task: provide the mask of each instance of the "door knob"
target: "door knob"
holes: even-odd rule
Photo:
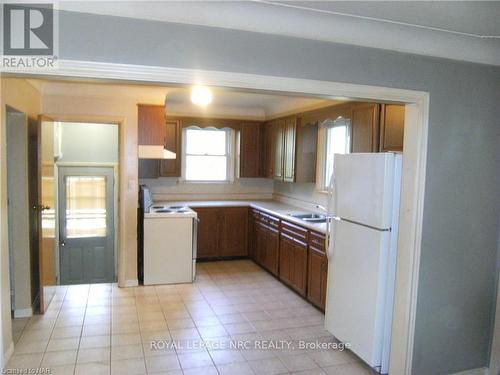
[[[60,246],[63,247],[65,247],[66,244],[64,240],[61,240],[60,242]]]

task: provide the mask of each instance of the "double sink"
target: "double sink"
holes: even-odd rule
[[[324,223],[328,220],[327,219],[326,215],[320,214],[316,214],[312,213],[308,214],[302,214],[298,213],[296,214],[290,214],[288,215],[292,217],[310,223]]]

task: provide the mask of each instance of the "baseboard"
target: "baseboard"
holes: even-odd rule
[[[2,358],[0,358],[0,369],[3,369],[7,364],[10,358],[14,352],[14,343],[12,340],[11,342],[8,349],[5,353],[2,353]]]
[[[24,309],[18,309],[14,310],[14,318],[25,318],[33,316],[33,309],[31,308],[28,308]]]
[[[128,280],[125,280],[123,284],[119,286],[124,287],[137,287],[139,285],[138,280],[139,279],[132,279]]]
[[[494,374],[489,374],[489,373],[488,369],[483,367],[484,368],[478,368],[455,373],[452,375],[496,375]]]

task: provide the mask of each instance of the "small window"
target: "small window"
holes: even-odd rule
[[[232,174],[232,160],[231,155],[233,139],[233,132],[229,129],[224,129],[189,127],[184,130],[184,179],[187,181],[231,181],[233,177]]]
[[[324,145],[323,149],[324,151],[322,167],[321,190],[327,190],[333,171],[334,165],[334,154],[345,154],[350,153],[351,149],[350,130],[350,120],[340,117],[335,120],[328,119],[321,124],[324,141]]]

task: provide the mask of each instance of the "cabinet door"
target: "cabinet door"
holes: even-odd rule
[[[266,258],[267,236],[267,227],[259,221],[256,226],[256,262],[263,267],[266,267]]]
[[[308,300],[321,309],[324,310],[325,306],[326,298],[328,263],[325,248],[326,247],[325,240],[325,236],[326,235],[311,231],[309,235],[308,269],[308,275],[307,296]]]
[[[297,121],[295,115],[284,120],[284,142],[283,165],[283,181],[294,182],[295,178],[295,157],[296,137]]]
[[[326,289],[323,285],[324,282],[326,286],[326,280],[324,281],[324,270],[325,266],[324,266],[326,257],[324,253],[315,249],[311,247],[309,248],[308,263],[308,283],[307,296],[308,300],[318,307],[325,309],[324,308],[324,298],[326,295]]]
[[[381,123],[380,128],[380,152],[395,151],[403,151],[404,126],[405,108],[403,105],[383,104],[381,110],[381,114],[380,119]]]
[[[354,104],[352,108],[351,120],[352,132],[352,152],[378,152],[379,132],[379,104],[373,103],[360,103],[358,104]]]
[[[309,182],[313,183],[316,182],[317,147],[318,129],[318,120],[310,120],[306,117],[304,117],[299,121],[297,123],[297,131],[296,135],[297,139],[296,143],[295,174],[295,182]]]
[[[263,135],[262,139],[263,145],[262,152],[263,150],[263,160],[261,166],[262,170],[262,174],[264,177],[271,178],[274,176],[274,122],[267,122],[263,124],[262,132],[263,130]]]
[[[286,235],[282,234],[280,236],[279,266],[279,279],[291,287],[293,283],[292,277],[293,271],[293,250],[294,244],[292,239]]]
[[[219,209],[220,220],[219,239],[219,256],[223,257],[242,256],[247,256],[247,231],[248,209],[247,207],[228,207]]]
[[[176,120],[167,120],[165,123],[165,146],[167,150],[171,151],[176,153],[176,159],[166,160],[160,160],[160,176],[165,177],[181,177],[181,136],[180,121]]]
[[[293,244],[293,259],[292,263],[293,267],[291,276],[292,280],[292,285],[295,290],[302,295],[306,295],[307,281],[307,265],[308,260],[307,255],[308,253],[307,248],[307,244],[295,240]]]
[[[196,208],[195,210],[197,213],[199,221],[198,225],[197,242],[197,257],[201,259],[206,258],[218,257],[218,247],[219,209],[215,208]]]
[[[138,145],[164,145],[165,143],[166,132],[165,123],[165,110],[164,106],[152,105],[138,105]]]
[[[281,119],[274,122],[273,127],[273,165],[273,178],[280,180],[284,179],[283,178],[283,173],[284,151],[284,138],[285,120]]]
[[[278,276],[279,258],[279,231],[272,228],[267,228],[266,244],[266,248],[265,261],[266,267],[270,272],[276,276]]]
[[[248,228],[247,241],[248,247],[247,249],[250,259],[256,261],[257,247],[256,237],[257,235],[256,230],[257,232],[257,223],[259,219],[259,214],[257,210],[251,208],[249,211]]]
[[[259,177],[260,175],[259,171],[260,163],[260,131],[261,123],[243,123],[241,128],[240,145],[240,177],[246,178]]]

